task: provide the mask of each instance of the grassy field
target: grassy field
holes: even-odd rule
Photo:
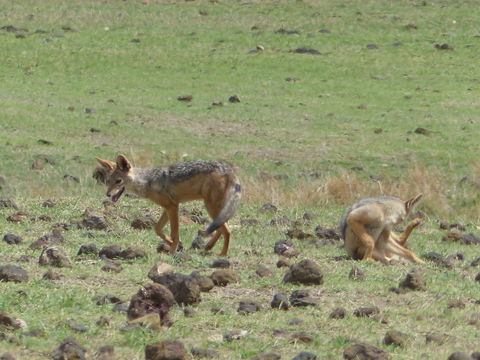
[[[469,264],[480,255],[479,247],[441,241],[440,221],[466,223],[468,232],[478,233],[479,213],[480,163],[478,159],[479,81],[476,75],[480,33],[475,1],[354,1],[134,1],[10,1],[0,0],[0,99],[0,197],[11,197],[29,216],[20,224],[5,220],[14,210],[0,207],[0,235],[16,233],[25,239],[18,247],[0,243],[0,264],[17,264],[26,268],[31,278],[27,284],[1,283],[0,308],[25,320],[31,329],[42,329],[43,336],[31,337],[16,331],[17,344],[0,340],[0,352],[9,351],[19,359],[46,359],[65,337],[73,336],[93,354],[101,345],[114,345],[117,359],[142,359],[145,345],[161,339],[181,339],[187,346],[200,345],[218,350],[222,359],[248,359],[261,352],[274,351],[287,360],[302,350],[314,352],[320,359],[339,359],[352,337],[386,349],[394,359],[446,359],[452,351],[478,351],[479,326],[468,321],[478,309],[478,269]],[[216,256],[190,252],[192,260],[180,263],[155,251],[158,239],[153,232],[130,229],[131,218],[145,213],[157,216],[160,209],[142,200],[123,197],[109,216],[110,230],[92,232],[74,227],[64,233],[66,242],[61,245],[75,261],[73,268],[57,270],[65,276],[56,282],[41,280],[46,269],[38,265],[39,250],[29,250],[29,244],[51,230],[53,223],[79,220],[86,209],[102,212],[105,189],[91,179],[95,156],[112,159],[121,152],[140,166],[153,166],[186,159],[227,159],[238,167],[245,189],[245,200],[239,213],[232,221],[235,235],[229,259],[242,278],[240,283],[205,294],[194,318],[185,318],[180,308],[174,308],[174,327],[157,332],[146,329],[125,329],[126,315],[113,312],[110,305],[96,306],[93,296],[111,293],[126,301],[147,281],[146,273],[157,260],[174,264],[177,271],[210,273],[209,265]],[[386,266],[337,259],[345,253],[338,245],[318,246],[298,239],[299,259],[308,257],[318,262],[325,270],[325,285],[307,288],[320,297],[322,304],[313,309],[296,309],[285,312],[269,310],[272,294],[299,288],[281,283],[285,269],[275,269],[274,242],[285,237],[283,226],[269,226],[270,219],[285,216],[295,221],[308,211],[316,215],[304,228],[312,234],[317,225],[336,227],[346,206],[362,197],[385,193],[406,197],[421,192],[426,196],[419,209],[426,212],[428,221],[413,237],[411,248],[420,255],[434,251],[446,256],[461,252],[466,260],[453,262],[451,270],[429,263],[419,266],[427,280],[427,291],[398,295],[390,292],[412,267],[408,264]],[[104,262],[96,258],[75,259],[79,246],[94,241],[98,247],[118,243],[123,249],[133,243],[146,249],[148,258],[123,262],[124,270],[118,274],[101,272]],[[412,335],[405,348],[382,345],[385,332],[394,328]],[[378,305],[389,323],[352,316],[356,307]],[[252,298],[264,304],[263,311],[246,317],[236,314],[239,299]],[[425,335],[432,331],[450,335],[444,345],[425,345]],[[220,337],[231,330],[249,330],[248,337],[228,344]],[[194,238],[199,225],[183,225],[180,233],[186,245]],[[289,338],[293,331],[310,331],[314,342],[305,344]],[[336,305],[347,308],[347,319],[333,321],[327,317]],[[259,279],[252,276],[260,263],[272,268],[273,276]],[[353,266],[359,266],[367,277],[363,283],[347,278]],[[258,210],[265,201],[279,206],[279,213],[264,213]],[[86,333],[77,333],[68,326],[72,318],[89,328]],[[94,324],[101,315],[111,318],[112,326],[104,328]],[[447,307],[452,300],[464,301],[464,309]],[[259,219],[259,226],[240,225],[244,219]],[[52,209],[40,206],[49,197],[57,203]],[[225,309],[226,315],[212,315],[213,306]],[[297,317],[305,322],[293,328],[288,322]],[[51,221],[31,219],[47,213]],[[19,263],[20,255],[27,255],[29,262]],[[177,99],[191,94],[191,102]],[[241,102],[228,101],[235,94]]]

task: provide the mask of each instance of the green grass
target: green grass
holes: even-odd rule
[[[21,345],[0,341],[0,350],[13,352],[19,359],[44,359],[67,336],[73,336],[93,354],[101,345],[114,344],[118,359],[142,359],[145,345],[160,339],[181,339],[188,347],[199,344],[219,350],[223,359],[248,359],[261,352],[276,351],[286,359],[305,349],[322,358],[339,358],[352,337],[387,349],[394,359],[446,358],[452,351],[475,351],[478,330],[467,322],[478,301],[477,269],[467,265],[480,254],[478,248],[442,242],[438,220],[457,221],[468,224],[468,231],[476,232],[479,219],[478,104],[479,79],[475,75],[479,42],[475,1],[334,1],[151,1],[147,7],[139,1],[0,1],[0,26],[12,25],[29,31],[0,32],[0,99],[0,177],[0,197],[11,197],[31,215],[49,214],[55,223],[79,220],[87,207],[100,212],[106,191],[91,179],[95,156],[112,159],[121,152],[143,167],[185,159],[226,159],[237,165],[246,185],[246,200],[234,221],[234,238],[230,258],[241,277],[240,283],[204,295],[195,318],[184,318],[180,308],[173,309],[175,325],[158,333],[143,329],[125,330],[125,315],[112,312],[111,305],[96,306],[92,297],[111,292],[127,301],[147,280],[146,273],[156,260],[173,263],[180,272],[199,270],[207,274],[214,256],[192,253],[193,259],[183,264],[155,252],[158,239],[152,231],[134,231],[126,219],[158,209],[143,200],[122,198],[111,219],[113,233],[98,231],[91,240],[83,229],[66,231],[64,249],[75,260],[73,268],[59,270],[65,277],[56,283],[40,279],[45,270],[37,262],[40,251],[27,249],[30,243],[51,230],[52,223],[28,220],[19,225],[5,221],[12,209],[0,209],[0,235],[12,232],[24,236],[25,243],[16,247],[0,243],[0,263],[17,263],[19,255],[28,255],[31,262],[18,264],[27,268],[31,280],[26,284],[3,283],[0,307],[24,319],[31,328],[44,330],[42,338],[14,333]],[[274,270],[274,276],[264,279],[250,278],[260,263],[274,268],[273,243],[284,237],[281,228],[267,226],[272,217],[284,215],[296,220],[309,210],[317,215],[306,229],[312,233],[316,225],[336,226],[346,205],[363,196],[379,194],[381,188],[403,197],[424,191],[428,223],[413,236],[412,247],[419,255],[433,250],[446,256],[461,251],[467,258],[447,271],[430,263],[420,266],[428,279],[427,292],[396,295],[387,289],[397,285],[411,267],[407,265],[386,266],[333,260],[345,252],[334,245],[318,248],[308,243],[296,244],[302,256],[316,260],[326,269],[325,285],[309,288],[323,300],[316,309],[294,309],[288,312],[271,311],[268,305],[274,292],[297,288],[282,283],[284,270]],[[138,245],[148,250],[148,258],[124,263],[121,274],[102,273],[103,262],[95,258],[75,259],[79,246],[92,241],[98,244]],[[405,349],[381,345],[385,332],[392,328],[409,333],[413,340]],[[390,321],[386,325],[373,320],[353,317],[355,307],[378,305]],[[274,329],[311,331],[315,340],[309,344],[292,343],[288,335],[273,336]],[[264,305],[262,312],[245,317],[236,314],[239,299],[254,298]],[[425,345],[424,335],[432,330],[449,334],[453,340],[441,346]],[[246,329],[250,334],[239,342],[225,343],[220,339],[227,331]],[[327,316],[335,306],[344,306],[348,312],[346,320],[330,321]],[[357,283],[347,278],[354,264],[366,273],[367,281]],[[47,155],[55,161],[40,170],[31,170],[37,155]],[[268,200],[280,206],[280,214],[258,212],[260,205]],[[191,225],[181,227],[181,235],[187,245],[199,228]],[[68,327],[70,317],[89,328],[88,333],[76,334]],[[468,303],[465,309],[445,310],[450,300],[459,298]],[[101,315],[111,318],[112,326],[104,328],[94,324]],[[260,226],[239,226],[240,219],[259,218]],[[296,48],[313,48],[323,55],[296,54]],[[58,203],[52,210],[39,206],[49,197]],[[296,329],[287,323],[296,316],[306,321]],[[227,315],[211,315],[211,307],[224,307]],[[276,30],[299,30],[299,35],[283,35]],[[179,102],[177,96],[191,94],[192,102]],[[453,45],[453,50],[437,50],[435,44]],[[426,136],[414,132],[419,126],[430,131]],[[79,183],[63,178],[66,173],[78,177]],[[238,95],[241,103],[229,103],[230,95]],[[380,188],[369,176],[380,176]],[[52,145],[41,144],[38,139],[50,140]],[[213,101],[222,101],[224,106],[212,106]],[[265,51],[252,52],[260,44]],[[364,171],[350,170],[357,165]]]

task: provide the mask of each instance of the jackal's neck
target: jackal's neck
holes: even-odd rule
[[[126,185],[127,189],[132,192],[142,197],[146,197],[149,180],[149,169],[137,168],[132,168],[129,177],[129,181]]]

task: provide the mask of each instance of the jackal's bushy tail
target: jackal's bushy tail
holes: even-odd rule
[[[237,177],[233,174],[229,174],[229,187],[228,191],[224,200],[223,206],[219,214],[208,227],[206,230],[201,232],[201,236],[207,236],[211,234],[225,223],[232,218],[240,205],[240,201],[242,197],[242,188]]]

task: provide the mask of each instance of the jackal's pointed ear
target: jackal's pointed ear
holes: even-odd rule
[[[116,164],[117,166],[121,171],[128,172],[131,168],[132,167],[130,163],[127,158],[123,155],[118,155],[116,160]]]
[[[424,194],[418,194],[418,195],[412,198],[405,201],[405,208],[407,213],[419,202],[423,195]]]
[[[111,161],[102,159],[100,158],[96,158],[96,159],[102,166],[104,168],[110,171],[115,169],[116,163]]]

